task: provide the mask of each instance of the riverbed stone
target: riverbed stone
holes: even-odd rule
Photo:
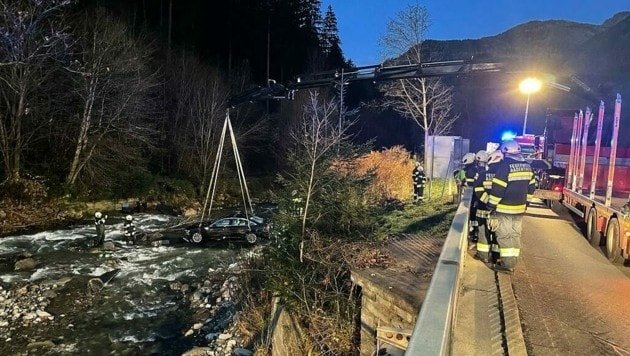
[[[26,258],[16,262],[15,265],[14,269],[17,271],[22,270],[31,270],[37,267],[37,262],[32,258]]]
[[[43,318],[48,318],[52,315],[47,312],[39,309],[35,312],[38,317]]]
[[[208,347],[194,347],[194,348],[183,353],[182,356],[204,356],[208,355],[211,351],[212,350]]]
[[[55,345],[52,341],[48,340],[44,341],[38,341],[27,344],[27,349],[41,349],[39,348],[45,349],[49,349],[54,347]]]
[[[205,337],[206,340],[208,341],[212,341],[216,339],[218,337],[219,333],[208,333]]]
[[[24,320],[31,320],[36,318],[37,316],[38,315],[34,312],[30,312],[26,314],[23,317]]]
[[[221,333],[218,337],[219,340],[227,340],[233,337],[233,335],[228,333]]]
[[[253,352],[247,349],[243,348],[237,348],[233,350],[233,355],[236,356],[252,356],[253,354]]]
[[[115,246],[113,241],[105,241],[103,244],[103,250],[108,251],[113,251],[115,250]]]

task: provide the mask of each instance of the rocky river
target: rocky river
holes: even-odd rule
[[[91,220],[68,228],[0,238],[0,355],[51,354],[56,355],[251,355],[232,323],[238,316],[238,301],[233,298],[238,287],[237,279],[242,259],[257,252],[257,248],[238,244],[206,247],[193,246],[181,242],[183,220],[179,217],[156,214],[134,214],[135,223],[143,233],[160,236],[157,243],[120,248],[108,253],[88,248],[96,232]],[[105,234],[114,240],[123,240],[121,216],[109,218]]]

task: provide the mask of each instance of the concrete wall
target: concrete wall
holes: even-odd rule
[[[393,343],[377,341],[377,327],[385,327],[393,329],[400,329],[404,335],[406,331],[410,333],[414,326],[419,312],[419,305],[414,305],[396,292],[396,289],[390,289],[387,283],[383,283],[379,275],[361,272],[357,272],[353,271],[351,277],[353,282],[361,287],[361,345],[360,354],[367,356],[378,354],[377,345],[380,344],[380,349],[384,348],[389,349],[393,347],[400,349]],[[409,341],[406,336],[398,342],[406,346]],[[394,337],[391,341],[397,341]]]

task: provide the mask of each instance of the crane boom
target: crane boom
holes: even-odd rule
[[[295,81],[284,85],[270,79],[267,86],[258,86],[231,97],[228,104],[232,108],[245,103],[263,100],[276,99],[293,99],[295,91],[302,89],[316,88],[335,85],[343,78],[344,84],[357,81],[370,80],[375,82],[382,81],[404,79],[437,77],[501,71],[504,66],[500,63],[477,63],[461,60],[453,61],[427,62],[418,64],[396,65],[389,65],[381,64],[352,68],[348,70],[342,69],[302,75],[297,77]]]

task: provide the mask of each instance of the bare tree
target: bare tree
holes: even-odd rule
[[[103,157],[103,151],[116,152],[111,149],[112,139],[118,139],[120,143],[127,142],[150,144],[154,131],[149,123],[152,110],[149,97],[151,89],[157,85],[155,74],[150,72],[147,66],[151,52],[150,47],[140,39],[132,38],[126,25],[110,16],[104,9],[98,9],[93,13],[85,13],[80,22],[77,37],[77,43],[80,50],[79,56],[68,69],[74,76],[76,88],[74,92],[80,99],[75,149],[66,180],[66,184],[70,186],[75,185],[83,170],[90,168],[92,176],[103,176],[110,166],[103,160],[95,160],[94,157]],[[116,154],[111,158],[120,159],[120,155]]]
[[[416,78],[414,79],[403,79],[383,85],[381,89],[385,94],[385,105],[392,108],[405,117],[414,121],[424,131],[424,143],[428,142],[428,136],[448,133],[459,116],[453,114],[452,95],[451,88],[445,85],[440,79],[432,78]],[[428,13],[425,7],[415,4],[408,7],[388,22],[386,32],[380,41],[381,49],[385,57],[398,64],[418,64],[425,60],[421,52],[421,48],[425,33],[430,23]],[[427,160],[425,147],[425,161]]]
[[[350,149],[346,150],[339,147],[348,141],[347,129],[351,126],[352,122],[339,123],[339,108],[337,99],[333,97],[329,100],[321,98],[318,91],[310,90],[303,108],[302,118],[293,128],[290,133],[293,147],[289,153],[289,159],[292,163],[292,171],[288,176],[300,200],[301,225],[300,260],[302,260],[304,241],[307,236],[307,222],[311,220],[316,221],[318,216],[312,216],[311,210],[316,196],[322,197],[326,195],[325,191],[331,188],[326,186],[335,179],[330,177],[337,175],[332,167],[345,154],[350,154]]]
[[[183,54],[173,65],[177,66],[173,77],[175,108],[172,114],[172,133],[178,138],[173,142],[177,147],[179,166],[193,176],[197,175],[200,179],[200,186],[205,186],[210,178],[216,147],[226,113],[227,101],[229,97],[229,90],[219,71],[201,63],[191,55]]]
[[[21,156],[36,132],[37,122],[33,122],[33,126],[27,129],[28,120],[35,120],[38,108],[33,106],[31,100],[41,84],[56,70],[55,61],[67,52],[69,39],[61,19],[62,10],[73,2],[70,0],[0,0],[0,147],[6,175],[11,182],[19,182],[22,168]]]

